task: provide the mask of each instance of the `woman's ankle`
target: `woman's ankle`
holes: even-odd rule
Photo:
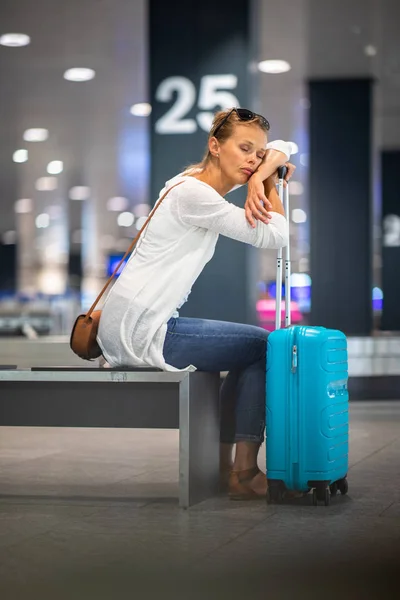
[[[233,470],[237,472],[256,468],[258,464],[257,462],[258,452],[261,444],[257,442],[239,441],[236,445],[236,450],[235,457],[233,465]]]

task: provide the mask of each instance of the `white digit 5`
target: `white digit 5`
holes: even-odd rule
[[[225,90],[235,89],[237,86],[237,76],[232,74],[227,74],[223,75],[207,75],[201,78],[198,104],[199,110],[211,110],[215,111],[216,107],[223,109],[240,106],[239,102],[235,95]],[[213,118],[213,112],[205,112],[197,114],[197,119],[199,124],[202,129],[208,132],[211,126]]]

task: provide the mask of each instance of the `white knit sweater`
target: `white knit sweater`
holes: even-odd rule
[[[285,246],[288,240],[287,221],[282,215],[272,211],[272,220],[267,225],[259,221],[254,229],[247,223],[244,210],[228,202],[211,186],[192,177],[180,174],[168,182],[160,194],[160,199],[164,192],[179,181],[184,182],[170,191],[144,231],[134,251],[110,292],[104,305],[99,328],[98,342],[108,363],[113,366],[155,367],[171,371],[178,370],[164,362],[163,349],[168,321],[185,302],[193,285],[207,263],[212,257],[220,234],[256,247],[276,249]],[[196,367],[188,365],[186,370],[192,370]]]

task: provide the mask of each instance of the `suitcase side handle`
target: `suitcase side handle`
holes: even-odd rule
[[[283,205],[287,221],[288,233],[288,244],[285,249],[285,328],[291,325],[291,289],[290,285],[291,275],[291,262],[289,221],[290,217],[289,212],[289,184],[284,185],[284,179],[288,170],[286,166],[278,167],[278,193]],[[276,284],[276,308],[275,329],[281,329],[281,322],[282,287],[283,252],[283,248],[279,248],[277,255]]]

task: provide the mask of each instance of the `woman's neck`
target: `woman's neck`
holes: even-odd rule
[[[221,196],[225,196],[234,186],[235,184],[230,181],[228,181],[221,171],[221,169],[217,168],[213,165],[207,165],[200,173],[196,173],[193,177],[209,185],[215,189]]]

